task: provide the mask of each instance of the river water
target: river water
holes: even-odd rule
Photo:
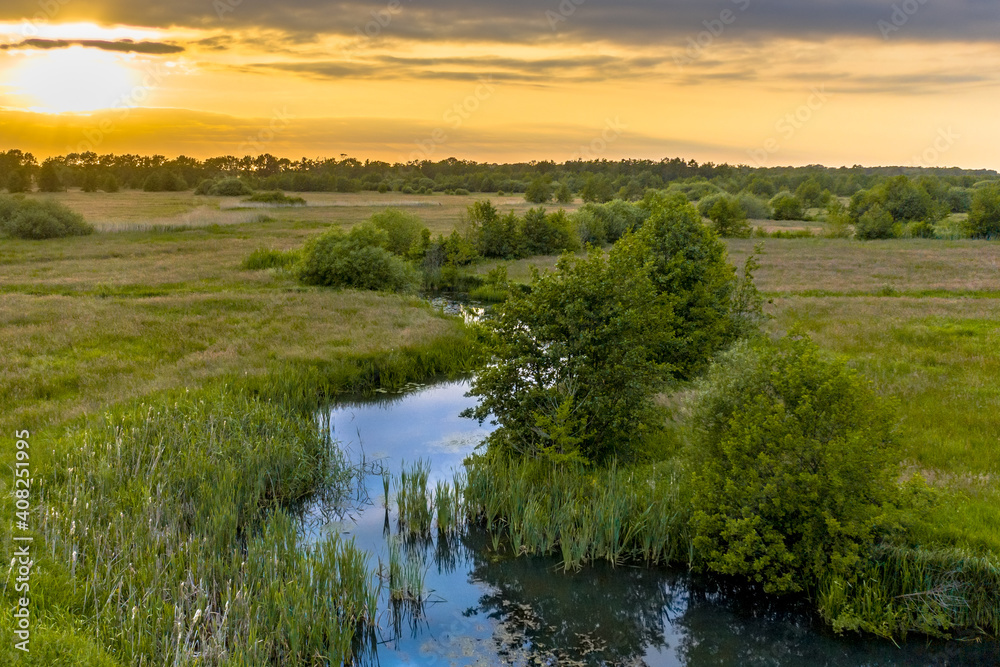
[[[803,605],[733,588],[674,569],[596,565],[575,573],[562,573],[555,558],[513,558],[481,531],[473,529],[460,537],[403,541],[400,548],[426,571],[427,600],[423,605],[385,603],[377,632],[360,652],[359,663],[384,666],[589,665],[827,667],[864,667],[1000,665],[1000,649],[996,643],[943,643],[914,639],[900,647],[885,641],[838,637],[825,629]],[[468,384],[462,382],[410,387],[405,393],[340,403],[329,411],[329,429],[355,462],[363,457],[371,470],[383,467],[397,476],[404,465],[420,459],[430,462],[430,487],[438,480],[450,481],[462,468],[462,461],[487,435],[491,427],[458,416],[474,400],[465,396]],[[371,564],[388,563],[388,539],[397,532],[393,506],[385,507],[382,476],[370,473],[347,506],[315,504],[305,513],[304,528],[314,538],[335,530],[372,554]]]

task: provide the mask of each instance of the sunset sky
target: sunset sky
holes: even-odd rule
[[[134,0],[5,0],[0,11],[0,149],[20,148],[41,157],[85,150],[196,156],[269,153],[293,158],[347,155],[392,161],[454,157],[483,161],[649,158],[675,157],[757,165],[913,165],[1000,169],[1000,2],[989,0],[480,0],[392,0],[348,1],[180,0],[141,3]]]

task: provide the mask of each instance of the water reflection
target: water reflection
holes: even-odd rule
[[[330,431],[350,452],[353,461],[363,456],[370,468],[362,490],[353,493],[351,502],[325,506],[321,501],[306,511],[305,532],[318,536],[331,530],[347,534],[372,553],[372,565],[388,561],[387,540],[397,540],[403,555],[423,563],[427,593],[423,602],[382,600],[379,628],[358,642],[359,665],[630,665],[704,667],[744,665],[752,667],[880,667],[996,665],[1000,663],[998,644],[926,643],[917,638],[901,648],[887,642],[834,636],[813,618],[808,605],[761,595],[757,590],[722,580],[692,577],[687,572],[599,564],[577,573],[563,573],[551,558],[513,558],[504,544],[476,528],[456,537],[398,537],[397,517],[392,503],[385,504],[380,465],[399,475],[403,461],[430,460],[432,482],[449,479],[489,429],[457,416],[470,402],[464,382],[423,388],[414,387],[410,393],[339,406],[330,412]]]

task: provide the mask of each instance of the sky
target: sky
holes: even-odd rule
[[[4,0],[0,13],[0,149],[20,148],[41,157],[87,151],[198,156],[271,154],[292,158],[347,156],[396,162],[453,157],[488,162],[672,157],[758,166],[855,164],[1000,168],[1000,3],[995,0],[319,0],[175,0],[155,3],[130,0]]]

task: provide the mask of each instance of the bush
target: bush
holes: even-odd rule
[[[470,228],[470,237],[479,255],[490,258],[509,259],[523,257],[526,251],[522,220],[513,212],[502,216],[489,200],[473,203],[468,209],[468,220]]]
[[[530,184],[526,190],[525,195],[525,200],[531,203],[540,204],[549,202],[553,196],[553,189],[550,183],[545,178],[536,178]]]
[[[772,212],[767,200],[761,198],[747,192],[738,195],[739,202],[745,213],[747,218],[756,220],[769,219],[772,217]]]
[[[388,239],[387,249],[394,254],[402,256],[422,256],[425,248],[425,237],[429,238],[429,233],[420,217],[400,209],[390,208],[372,215],[370,221],[374,226],[386,232]]]
[[[523,231],[527,255],[545,255],[552,254],[562,251],[574,251],[580,249],[580,242],[575,232],[574,225],[563,210],[547,215],[544,208],[533,208],[526,213],[523,223]]]
[[[715,231],[719,236],[726,237],[746,238],[750,236],[751,230],[747,220],[747,216],[737,198],[730,195],[722,195],[709,199],[714,199],[705,214],[713,223]]]
[[[237,178],[227,178],[214,183],[209,190],[209,194],[213,196],[243,196],[252,195],[254,190],[243,181]]]
[[[787,191],[783,191],[775,196],[769,203],[773,211],[773,218],[776,220],[803,220],[804,214],[801,201],[796,197]]]
[[[15,197],[0,197],[0,230],[12,237],[16,238],[37,240],[63,237],[89,235],[95,230],[82,216],[57,202],[48,200],[32,200]]]
[[[574,213],[571,218],[575,228],[576,234],[582,244],[603,245],[606,241],[606,231],[604,219],[600,216],[592,209],[585,206]]]
[[[652,360],[653,352],[672,334],[670,309],[657,296],[642,259],[636,254],[634,244],[620,244],[607,257],[595,249],[583,260],[564,255],[553,274],[534,273],[529,294],[513,293],[484,324],[484,349],[488,357],[469,392],[482,399],[478,406],[466,414],[482,420],[495,419],[501,427],[489,437],[490,450],[555,461],[605,461],[616,456],[626,457],[639,440],[652,408],[651,397],[662,376],[660,367]]]
[[[283,206],[306,206],[306,199],[296,196],[289,196],[280,191],[269,191],[265,192],[257,192],[242,201],[248,202],[273,204]]]
[[[692,534],[697,560],[715,572],[749,577],[774,594],[813,589],[822,576],[834,574],[849,580],[879,535],[890,526],[891,506],[896,495],[899,453],[893,439],[894,420],[891,411],[866,382],[842,362],[823,360],[817,347],[808,339],[790,336],[775,344],[738,344],[715,364],[702,384],[693,414],[698,434],[690,452],[693,490]]]
[[[976,189],[973,196],[967,222],[969,235],[975,238],[995,238],[1000,236],[1000,187],[995,185]]]
[[[117,193],[120,189],[120,185],[117,177],[113,174],[109,174],[103,178],[100,183],[100,189],[107,193]]]
[[[352,229],[347,235],[338,229],[331,230],[306,244],[298,274],[299,280],[305,284],[370,290],[407,292],[415,290],[419,284],[417,273],[411,266],[388,250],[389,235],[384,231],[368,223]]]
[[[890,213],[876,203],[862,214],[855,225],[855,237],[862,240],[890,239],[894,237],[894,222]]]
[[[619,199],[602,204],[587,203],[581,210],[585,210],[593,214],[597,223],[590,223],[593,228],[589,231],[595,243],[606,242],[613,243],[629,232],[641,227],[647,216],[647,212],[635,204]]]

